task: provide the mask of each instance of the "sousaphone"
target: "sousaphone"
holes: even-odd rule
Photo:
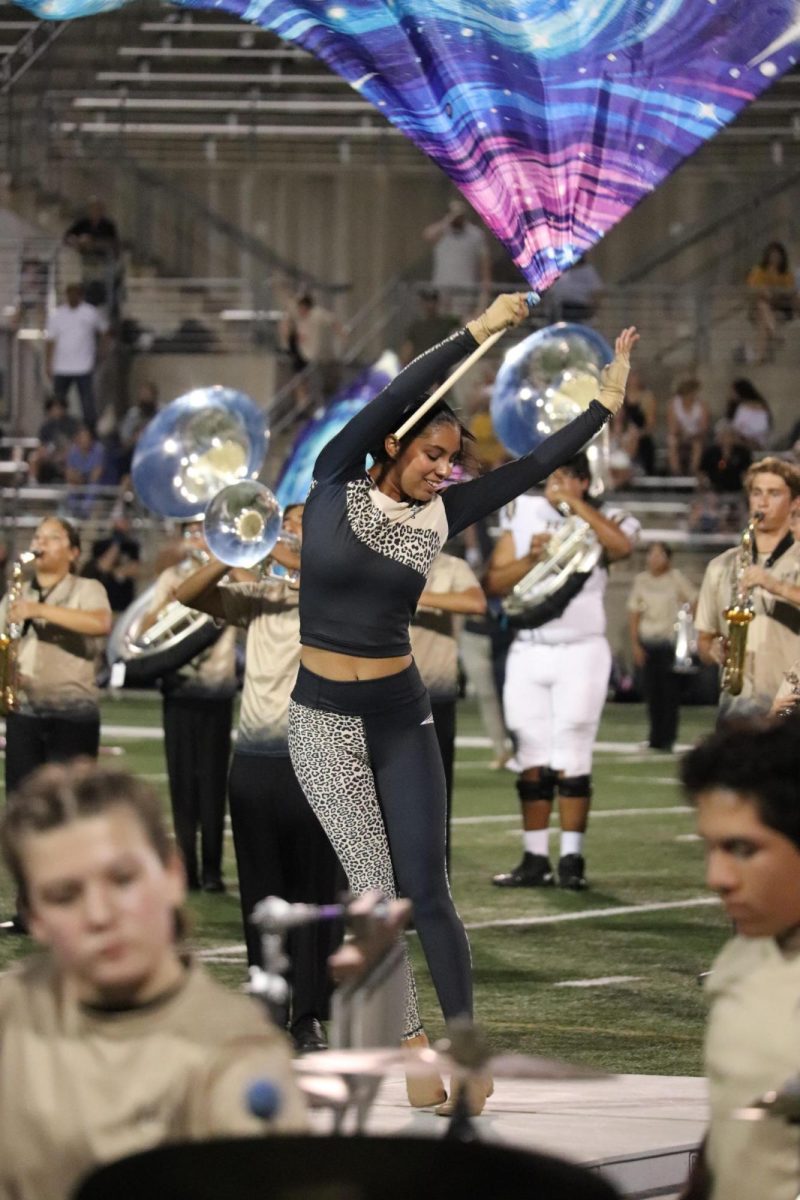
[[[137,445],[132,466],[133,486],[142,503],[157,515],[185,521],[202,519],[210,501],[231,486],[253,485],[267,452],[268,432],[264,415],[247,394],[219,386],[197,389],[172,401],[149,423]],[[143,620],[152,608],[155,582],[120,616],[109,640],[107,654],[109,664],[124,663],[126,684],[144,686],[181,667],[216,641],[222,630],[212,618],[171,600],[144,634],[140,633]],[[186,557],[187,574],[198,565]],[[267,537],[261,559],[270,552]],[[275,500],[278,524],[280,528],[280,511]]]

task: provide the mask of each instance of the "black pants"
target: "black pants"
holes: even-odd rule
[[[649,718],[649,743],[652,748],[670,750],[677,738],[679,721],[679,679],[673,670],[674,648],[670,642],[642,642],[646,655],[643,673],[643,683]]]
[[[450,835],[456,727],[456,698],[448,700],[432,700],[431,707],[435,730],[441,755],[445,778],[446,798],[446,860],[449,871],[450,861]]]
[[[472,981],[468,940],[450,894],[445,863],[446,794],[444,773],[428,696],[415,665],[395,675],[363,682],[332,682],[300,668],[289,711],[289,746],[297,777],[347,873],[351,889],[358,895],[374,887],[392,898],[398,890],[412,901],[415,923],[445,1019],[472,1015]],[[413,975],[407,964],[406,1035],[418,1032],[420,1024]]]
[[[231,744],[232,698],[190,697],[169,694],[163,698],[163,717],[166,759],[175,835],[185,864],[189,886],[196,889],[200,883],[213,884],[221,880],[227,778]],[[200,871],[198,867],[197,839],[199,829],[201,846]]]
[[[299,785],[289,757],[234,753],[229,776],[229,803],[237,865],[243,922],[249,964],[262,964],[260,936],[248,918],[257,903],[266,896],[276,895],[292,903],[324,904],[333,902],[346,886],[344,874],[330,844]],[[292,1004],[291,1022],[306,1016],[327,1017],[331,990],[327,959],[341,943],[343,932],[342,922],[323,922],[291,929],[285,942],[291,965]]]
[[[38,767],[48,762],[63,762],[82,756],[97,758],[100,735],[100,723],[99,714],[83,719],[71,719],[59,716],[41,716],[11,712],[6,718],[5,782],[7,795],[16,789],[25,777]]]
[[[55,375],[53,381],[53,390],[54,396],[66,405],[68,394],[72,385],[77,387],[84,422],[94,432],[97,420],[94,397],[92,372],[81,375]]]

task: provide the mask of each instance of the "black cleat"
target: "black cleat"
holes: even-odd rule
[[[552,866],[549,860],[546,856],[525,852],[522,860],[516,868],[510,872],[493,876],[492,883],[499,887],[546,887],[554,885],[554,878]]]
[[[581,854],[570,854],[560,858],[558,865],[558,885],[562,888],[578,891],[586,889],[588,885],[585,876],[585,860]]]
[[[313,1016],[305,1016],[298,1019],[291,1027],[290,1033],[296,1052],[302,1055],[328,1049],[328,1042],[325,1030],[319,1019]]]

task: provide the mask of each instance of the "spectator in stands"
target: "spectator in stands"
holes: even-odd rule
[[[102,201],[96,197],[90,197],[85,214],[74,221],[67,230],[64,236],[64,243],[84,254],[102,254],[116,259],[120,252],[120,243],[116,225],[106,214]]]
[[[791,270],[787,250],[782,243],[775,241],[769,243],[765,248],[759,264],[751,269],[747,278],[747,285],[750,295],[750,314],[757,327],[756,362],[761,363],[770,362],[775,346],[781,338],[778,332],[780,323],[791,320],[800,308],[800,300],[794,275]]]
[[[624,404],[613,417],[609,425],[609,469],[611,480],[611,487],[615,490],[627,486],[636,474],[638,454],[641,432],[639,424],[631,418]]]
[[[676,477],[687,472],[696,476],[698,470],[710,423],[710,415],[707,405],[700,395],[701,385],[697,379],[691,378],[681,381],[669,403],[667,414],[667,439],[669,472]]]
[[[417,356],[446,338],[460,326],[459,319],[455,315],[442,313],[440,309],[440,292],[432,286],[423,286],[419,291],[420,312],[407,329],[400,353],[401,365],[405,366]]]
[[[80,489],[80,494],[70,494],[68,506],[71,514],[77,517],[86,517],[90,515],[95,499],[95,488],[101,483],[106,466],[106,457],[104,448],[88,425],[80,425],[67,453],[65,466],[66,482],[74,488]]]
[[[443,296],[448,309],[463,317],[484,307],[488,302],[491,280],[490,259],[488,245],[484,234],[476,225],[467,220],[465,203],[460,200],[452,200],[442,218],[428,225],[423,232],[424,240],[433,246],[431,286]]]
[[[82,284],[71,283],[66,287],[66,302],[51,311],[46,330],[46,370],[52,378],[54,395],[66,402],[73,383],[78,391],[84,421],[93,432],[97,423],[93,386],[93,375],[99,354],[108,343],[108,321],[96,308],[84,301]]]
[[[634,665],[642,671],[645,697],[649,716],[649,748],[671,752],[678,733],[679,713],[679,680],[674,670],[675,644],[675,626],[680,607],[686,603],[694,609],[698,591],[682,572],[672,567],[672,549],[665,542],[652,542],[647,550],[646,570],[636,575],[628,601],[629,629]]]
[[[332,395],[339,383],[341,349],[346,332],[332,312],[317,304],[311,292],[304,291],[291,303],[280,324],[279,333],[282,346],[288,353],[293,369],[298,375],[313,367],[295,389],[298,405],[304,408],[310,403],[324,401]]]
[[[551,307],[552,319],[580,323],[589,321],[595,314],[604,291],[603,280],[594,267],[582,258],[578,263],[564,272],[550,287],[547,292],[547,299]]]
[[[752,460],[752,455],[748,447],[742,444],[730,421],[723,420],[716,423],[714,441],[703,451],[698,472],[698,480],[701,487],[709,489],[717,493],[739,493],[742,488],[742,479]]]
[[[98,580],[105,587],[113,613],[118,614],[126,610],[134,600],[136,584],[141,575],[140,546],[138,540],[133,536],[129,517],[119,514],[113,522],[110,536],[95,541],[92,546],[91,557],[80,572],[83,577]]]
[[[132,456],[139,438],[146,427],[159,410],[159,392],[157,384],[153,380],[141,382],[138,388],[135,402],[124,415],[118,432],[123,456],[123,475],[129,473]]]
[[[80,426],[80,422],[68,413],[66,403],[63,397],[53,396],[45,404],[46,417],[39,430],[40,447],[30,456],[29,465],[31,478],[40,484],[61,483],[65,481],[66,460],[68,449]]]
[[[760,452],[768,447],[772,436],[773,426],[772,412],[767,401],[749,379],[739,378],[732,381],[726,415],[741,445]]]
[[[655,431],[657,420],[657,406],[654,393],[645,384],[641,372],[634,368],[629,375],[623,409],[627,421],[640,431],[634,459],[647,475],[654,475],[656,471],[655,450]]]
[[[112,317],[118,316],[119,298],[122,279],[120,257],[121,247],[116,225],[106,214],[102,201],[97,197],[90,197],[85,214],[72,223],[64,235],[64,243],[76,250],[81,255],[83,280],[86,291],[86,298],[89,303],[98,307],[106,305]]]

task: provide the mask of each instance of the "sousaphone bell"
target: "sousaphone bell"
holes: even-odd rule
[[[248,395],[232,389],[217,386],[196,389],[171,402],[149,423],[137,445],[132,464],[132,485],[143,504],[158,515],[184,521],[202,519],[210,501],[231,486],[252,486],[266,455],[268,434],[265,416]],[[147,685],[181,667],[216,641],[222,631],[213,619],[172,600],[145,633],[140,632],[145,615],[153,608],[154,583],[121,615],[108,642],[107,656],[110,664],[124,663],[126,684]],[[187,575],[198,564],[187,557]],[[273,548],[269,544],[262,558]]]

